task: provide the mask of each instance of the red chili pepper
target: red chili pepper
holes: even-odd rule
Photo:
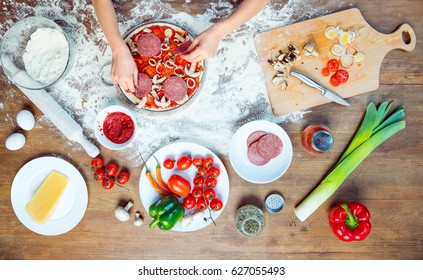
[[[329,212],[329,223],[332,230],[337,237],[343,241],[349,242],[352,241],[360,241],[365,239],[371,231],[370,214],[367,208],[361,204],[357,202],[352,202],[348,203],[342,203],[338,204],[331,208]]]

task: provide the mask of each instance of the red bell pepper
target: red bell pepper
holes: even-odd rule
[[[365,239],[371,231],[370,214],[367,208],[361,204],[357,202],[352,202],[348,203],[341,203],[336,205],[330,209],[329,214],[329,223],[332,230],[337,237],[343,241],[349,242],[352,241],[360,241]]]

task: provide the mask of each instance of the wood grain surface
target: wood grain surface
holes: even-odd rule
[[[0,259],[191,259],[282,259],[287,260],[322,259],[326,260],[343,259],[423,260],[423,53],[423,4],[422,0],[398,1],[394,0],[380,1],[355,0],[340,7],[337,1],[304,1],[314,11],[321,15],[353,7],[359,8],[367,22],[381,32],[392,33],[400,23],[407,22],[414,28],[417,38],[416,49],[410,54],[405,55],[400,51],[393,51],[387,54],[381,66],[379,88],[372,92],[352,97],[347,100],[353,105],[347,110],[343,107],[330,104],[315,107],[298,122],[288,122],[282,125],[292,140],[294,153],[291,166],[282,178],[270,184],[258,185],[247,182],[239,177],[231,166],[226,153],[220,156],[228,171],[231,185],[228,204],[217,222],[218,226],[209,226],[199,231],[188,233],[152,231],[145,225],[139,228],[133,226],[132,222],[122,223],[113,218],[113,210],[119,202],[131,199],[135,202],[132,213],[139,209],[147,222],[151,222],[139,200],[138,183],[142,166],[131,169],[130,193],[117,188],[107,192],[101,188],[84,165],[91,159],[81,150],[74,151],[64,136],[54,127],[45,122],[27,134],[27,145],[17,153],[4,148],[5,139],[16,127],[4,126],[0,133],[0,175]],[[11,206],[10,189],[14,176],[21,166],[32,159],[45,155],[62,157],[77,167],[87,182],[89,195],[88,208],[81,222],[72,230],[65,234],[57,236],[41,236],[29,230],[17,219]],[[407,127],[378,148],[352,173],[337,192],[305,222],[300,222],[293,213],[294,208],[318,183],[338,158],[350,140],[363,116],[367,104],[371,101],[379,102],[393,99],[397,105],[402,104],[406,107]],[[354,200],[364,204],[371,210],[373,230],[365,241],[345,243],[337,239],[330,231],[327,219],[328,209],[336,202]],[[245,238],[238,233],[234,224],[234,214],[239,207],[247,203],[252,203],[264,209],[264,199],[270,192],[279,192],[285,197],[286,205],[280,214],[265,213],[266,227],[260,235],[254,238]],[[325,123],[333,131],[335,142],[334,148],[327,154],[320,156],[308,154],[302,146],[300,138],[302,130],[310,123]],[[11,84],[0,79],[0,120],[10,118],[23,108],[29,108],[38,118],[43,114]],[[164,1],[177,10],[200,15],[209,7],[209,1],[191,1],[189,5],[183,0]],[[13,2],[8,2],[7,13],[1,11],[0,24],[17,20]],[[118,152],[102,148],[101,153],[105,159],[114,159],[120,164],[125,164],[125,159]],[[117,1],[117,12],[121,15],[130,15],[131,1]],[[293,12],[292,19],[296,22],[308,19],[310,14]],[[271,1],[270,5],[275,11],[286,5],[286,1]],[[92,23],[80,22],[89,27],[97,24],[94,18]]]
[[[283,91],[280,85],[274,85],[272,79],[277,73],[268,62],[272,49],[285,51],[290,44],[294,44],[301,50],[306,43],[312,41],[316,43],[316,48],[319,53],[319,57],[307,57],[303,55],[289,68],[307,76],[321,85],[337,93],[342,97],[346,98],[375,90],[379,87],[379,78],[380,68],[386,54],[393,50],[411,51],[415,48],[416,38],[413,28],[406,23],[402,24],[393,32],[389,34],[382,34],[371,27],[363,17],[359,9],[354,8],[286,26],[280,27],[260,33],[254,38],[257,51],[263,70],[272,109],[275,115],[283,115],[300,110],[307,109],[333,101],[323,96],[319,90],[309,86],[287,74],[288,89]],[[358,35],[352,45],[365,55],[365,60],[359,63],[355,63],[347,69],[349,76],[348,82],[336,87],[331,85],[329,77],[322,76],[322,70],[330,59],[336,58],[330,51],[333,44],[338,43],[338,40],[329,40],[324,35],[324,31],[329,26],[339,26],[344,30],[355,28],[359,30]],[[414,54],[404,54],[410,58]],[[403,35],[407,42],[403,41]]]

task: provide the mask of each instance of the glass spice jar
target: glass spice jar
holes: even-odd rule
[[[263,211],[257,207],[251,204],[247,204],[239,208],[236,213],[235,218],[235,223],[236,227],[241,234],[248,237],[253,237],[257,235],[264,229],[265,223],[265,219]]]
[[[333,137],[330,130],[327,126],[320,124],[313,124],[306,127],[302,133],[302,143],[305,149],[309,152],[315,154],[321,154],[328,151],[332,148],[333,144]]]

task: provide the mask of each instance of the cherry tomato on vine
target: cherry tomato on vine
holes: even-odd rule
[[[203,162],[203,161],[202,157],[197,157],[199,156],[193,158],[195,159],[192,160],[192,164],[196,167],[198,168],[202,166]]]
[[[205,189],[203,193],[206,200],[210,201],[211,200],[215,198],[216,197],[216,193],[215,193],[214,189],[210,188],[206,188],[208,189]]]
[[[163,166],[167,169],[173,169],[174,167],[175,160],[172,158],[166,158],[163,163]]]
[[[202,167],[198,168],[197,171],[196,176],[199,177],[197,176],[205,177],[207,174],[207,170]]]
[[[103,179],[106,175],[105,174],[105,170],[102,168],[100,168],[96,170],[93,174],[95,180],[98,181],[102,181]]]
[[[198,198],[196,207],[197,207],[198,210],[201,211],[206,209],[208,205],[207,201],[202,197]]]
[[[217,180],[214,178],[208,178],[207,180],[206,178],[205,185],[205,186],[211,188],[215,188],[217,184]]]
[[[340,70],[338,70],[335,74],[336,78],[341,82],[339,83],[344,83],[348,81],[349,77],[349,75],[347,71],[342,69]]]
[[[335,74],[331,76],[330,81],[331,85],[336,87],[337,86],[341,85],[340,84],[340,82],[337,78]]]
[[[130,177],[129,173],[125,171],[122,171],[118,173],[116,177],[116,182],[123,185],[124,184],[125,184],[129,181]]]
[[[210,206],[211,210],[216,211],[217,211],[221,210],[223,206],[223,202],[218,198],[214,198],[214,199],[210,201]]]
[[[196,187],[192,190],[191,195],[192,193],[193,197],[198,198],[202,197],[203,191],[202,187]]]
[[[212,165],[213,167],[214,162],[213,158],[210,156],[208,156],[204,158],[203,161],[203,169],[204,167],[207,171]]]
[[[105,170],[107,176],[114,176],[116,175],[118,170],[118,166],[116,164],[110,163],[106,165]]]
[[[192,194],[190,194],[184,198],[183,203],[184,208],[190,210],[188,209],[192,209],[196,207],[197,202],[195,198]]]
[[[220,169],[218,167],[214,166],[213,166],[208,170],[207,171],[207,176],[213,178],[217,178],[220,174]]]
[[[193,179],[193,183],[195,187],[199,187],[197,186],[202,187],[204,185],[205,181],[204,177],[200,176],[198,176]]]
[[[185,154],[179,158],[177,162],[177,166],[179,170],[185,170],[191,167],[192,163],[192,160],[190,156]]]
[[[91,168],[94,170],[98,169],[103,167],[103,160],[100,158],[97,157],[92,159],[90,165],[91,163]]]
[[[330,72],[336,72],[339,68],[339,64],[338,60],[334,59],[332,59],[327,62],[327,67]]]
[[[110,189],[114,187],[114,182],[109,178],[106,177],[102,179],[102,185],[104,189]]]

